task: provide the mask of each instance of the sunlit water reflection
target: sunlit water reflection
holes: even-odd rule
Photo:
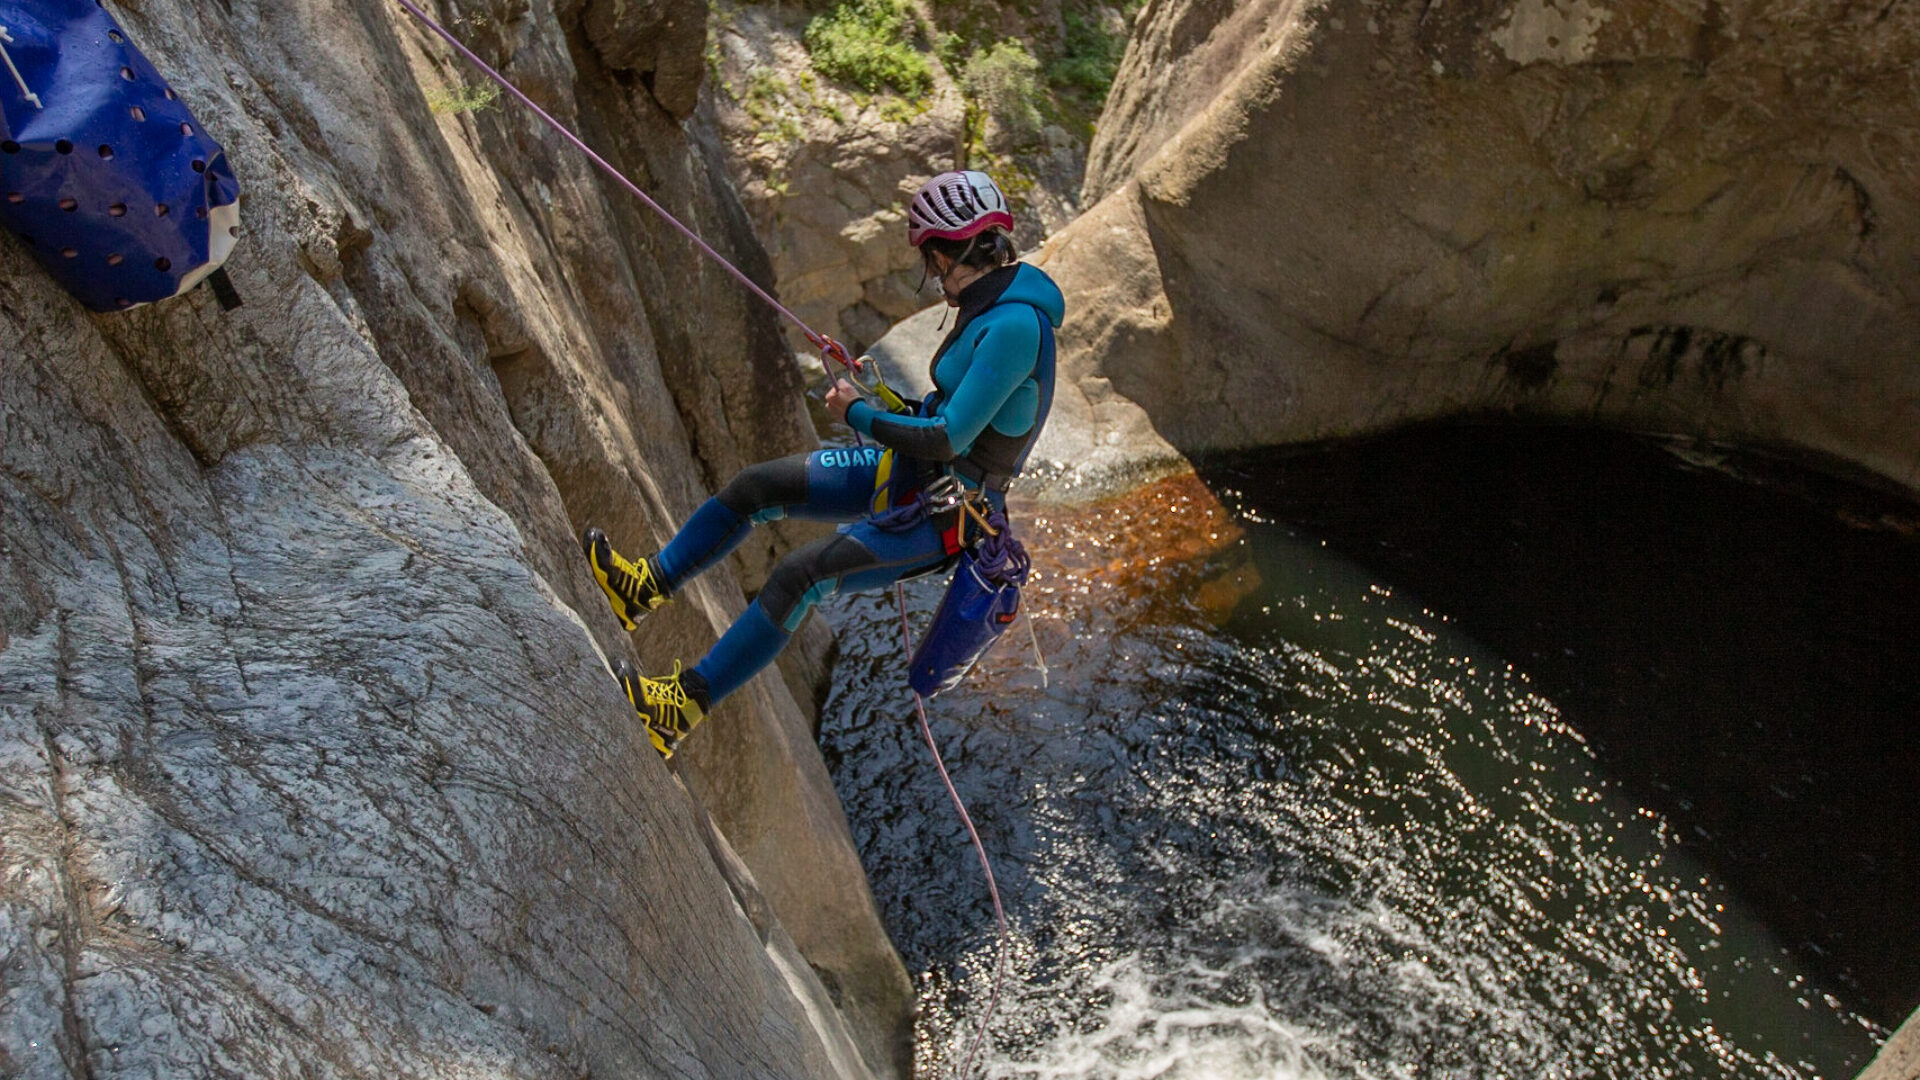
[[[1028,610],[1051,671],[1043,678],[1022,631],[1010,636],[965,687],[932,703],[935,732],[984,836],[1017,930],[1013,985],[994,1026],[988,1075],[1053,1080],[1108,1078],[1487,1077],[1851,1076],[1873,1053],[1875,1027],[1811,984],[1774,940],[1678,845],[1671,826],[1601,773],[1581,736],[1515,667],[1368,571],[1248,507],[1231,523],[1193,483],[1162,488],[1150,501],[1034,524],[1028,542],[1048,553]],[[840,600],[829,611],[843,644],[822,738],[885,918],[922,992],[921,1075],[945,1075],[984,1001],[994,957],[993,917],[966,840],[919,742],[905,694],[891,596]],[[920,622],[938,599],[937,582],[909,589]]]

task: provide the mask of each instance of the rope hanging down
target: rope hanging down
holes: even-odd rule
[[[808,341],[822,352],[824,364],[830,358],[850,372],[858,370],[859,364],[842,344],[829,336],[817,332],[708,244],[632,181],[461,42],[411,0],[396,0],[402,7],[587,156],[594,164],[636,196],[749,290],[800,329]]]
[[[920,729],[948,793],[969,835],[984,873],[995,913],[998,930],[998,954],[993,985],[987,1007],[960,1067],[954,1074],[955,1080],[965,1080],[992,1021],[1005,982],[1009,942],[1009,928],[993,871],[976,827],[950,776],[931,730],[923,698],[917,691],[913,695]],[[895,589],[905,647],[910,656],[913,652],[913,644],[904,597],[904,586],[896,581]]]

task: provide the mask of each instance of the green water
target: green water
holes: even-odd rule
[[[1836,958],[1865,925],[1810,938],[1811,909],[1863,923],[1902,899],[1830,904],[1814,893],[1844,876],[1832,866],[1770,864],[1740,846],[1772,830],[1772,806],[1700,809],[1706,801],[1739,802],[1755,763],[1725,749],[1714,718],[1728,712],[1757,727],[1789,802],[1847,775],[1846,759],[1807,758],[1781,730],[1920,701],[1896,677],[1853,679],[1874,692],[1812,717],[1768,680],[1825,687],[1833,640],[1789,643],[1802,670],[1749,675],[1768,707],[1741,701],[1715,649],[1607,647],[1636,630],[1610,621],[1631,615],[1644,635],[1725,635],[1685,582],[1693,531],[1777,606],[1810,607],[1843,619],[1846,590],[1805,577],[1792,597],[1758,563],[1805,558],[1794,545],[1749,558],[1750,498],[1779,506],[1812,550],[1836,552],[1834,507],[1720,470],[1702,471],[1648,443],[1545,433],[1457,433],[1324,456],[1226,463],[1207,475],[1247,531],[1236,545],[1144,576],[1153,603],[1125,590],[1035,604],[1049,673],[1008,645],[966,689],[933,702],[935,729],[994,859],[1016,928],[1016,982],[994,1028],[990,1075],[1039,1078],[1852,1076],[1896,1017],[1870,1002],[1899,999],[1915,957],[1872,966]],[[911,728],[887,598],[851,597],[830,612],[844,644],[823,740],[890,929],[923,989],[922,1067],[945,1067],[983,1004],[993,957],[993,919],[963,837]],[[1842,870],[1866,851],[1885,864],[1855,878],[1885,890],[1912,881],[1897,852],[1821,826],[1782,848],[1831,847]],[[1633,605],[1527,601],[1541,592],[1640,592],[1677,610],[1653,619]],[[1891,618],[1847,664],[1899,663],[1912,622]],[[1854,569],[1884,576],[1914,549],[1899,531],[1855,529],[1889,553]],[[1586,513],[1639,524],[1570,551]],[[1650,748],[1621,750],[1636,730],[1609,709],[1670,730]],[[1632,553],[1642,532],[1675,565],[1657,573]],[[1529,543],[1557,570],[1528,580]],[[1772,892],[1754,886],[1755,867],[1790,879]],[[913,592],[922,613],[938,599],[936,583]],[[1563,606],[1584,614],[1571,629],[1553,621]],[[1759,650],[1753,663],[1778,669],[1780,651]]]

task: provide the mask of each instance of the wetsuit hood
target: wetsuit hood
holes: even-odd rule
[[[996,304],[1010,301],[1028,304],[1044,314],[1051,325],[1057,328],[1064,319],[1064,296],[1050,277],[1037,268],[1025,263],[1014,263],[988,272],[962,290],[958,297],[959,318],[955,328],[956,332],[973,318]]]
[[[1044,314],[1051,325],[1057,328],[1064,319],[1064,298],[1060,289],[1046,273],[1027,263],[1014,263],[989,272],[963,290],[958,298],[962,322],[998,303],[1011,301],[1028,304]]]
[[[1064,319],[1064,297],[1056,283],[1043,271],[1029,264],[1017,263],[1013,280],[1001,298],[1002,302],[1015,301],[1029,304],[1042,312],[1053,327],[1058,328]]]

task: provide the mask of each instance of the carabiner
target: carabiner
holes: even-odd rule
[[[921,501],[930,514],[941,514],[955,509],[963,505],[967,496],[967,490],[959,477],[949,473],[940,476],[924,485],[920,494]]]
[[[864,392],[878,399],[888,412],[901,414],[913,412],[912,408],[884,379],[879,362],[869,354],[864,354],[855,360],[856,370],[867,370],[871,372],[872,383],[863,383],[857,376],[849,376],[856,386]]]

